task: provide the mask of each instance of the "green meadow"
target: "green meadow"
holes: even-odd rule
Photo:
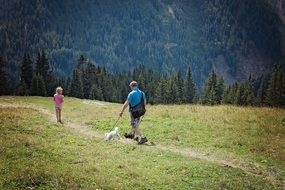
[[[23,97],[1,96],[0,104],[0,189],[144,189],[148,190],[167,189],[285,189],[285,109],[274,108],[242,107],[221,105],[220,106],[182,105],[149,105],[140,125],[142,131],[155,146],[137,145],[123,139],[110,141],[104,140],[104,133],[109,132],[115,124],[122,105],[104,102],[78,99],[66,97],[62,113],[64,124],[56,124],[52,99],[51,97]],[[129,116],[126,111],[117,124],[122,137],[125,132],[130,132]],[[77,126],[76,130],[71,126]]]

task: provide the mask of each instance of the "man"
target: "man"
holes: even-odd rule
[[[136,81],[132,81],[129,85],[132,91],[128,94],[127,100],[125,102],[119,115],[122,116],[125,109],[129,106],[129,113],[131,107],[138,105],[141,101],[143,95],[144,104],[146,107],[146,100],[145,93],[139,90],[138,88],[138,84]],[[148,141],[147,139],[141,132],[138,125],[140,120],[140,118],[134,118],[131,113],[130,113],[131,123],[132,128],[132,132],[129,134],[125,134],[125,137],[128,138],[133,138],[139,143],[137,144],[142,144]]]

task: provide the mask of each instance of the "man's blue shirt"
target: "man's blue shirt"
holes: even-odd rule
[[[145,101],[145,96],[144,92],[143,92],[138,89],[133,89],[128,95],[127,99],[130,104],[131,107],[133,107],[139,104],[141,100],[142,94],[143,96]]]

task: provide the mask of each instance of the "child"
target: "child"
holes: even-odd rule
[[[55,107],[56,113],[57,122],[62,123],[61,118],[61,113],[63,100],[64,96],[62,94],[63,90],[60,86],[56,88],[56,94],[54,94],[54,99],[53,99]]]

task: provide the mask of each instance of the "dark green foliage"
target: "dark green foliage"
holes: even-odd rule
[[[47,94],[45,82],[42,76],[43,75],[38,74],[34,74],[34,77],[33,75],[30,91],[30,95],[35,96],[47,96]]]
[[[238,85],[234,101],[234,104],[239,105],[244,105],[245,103],[245,95],[244,97],[245,89],[245,84],[243,83],[242,83],[238,84]]]
[[[39,87],[41,88],[39,93],[35,94],[41,96],[52,95],[54,91],[54,85],[55,81],[52,75],[52,71],[48,62],[48,60],[45,52],[44,49],[41,53],[39,52],[37,56],[35,71],[36,75],[37,75],[36,78],[38,81],[38,85],[42,84]]]
[[[186,78],[184,86],[185,100],[185,102],[189,103],[193,103],[194,101],[194,100],[196,93],[196,88],[192,78],[192,75],[190,67],[188,67],[187,71]]]
[[[253,90],[253,81],[251,77],[251,75],[245,85],[244,100],[244,105],[254,105],[255,103],[255,98]]]
[[[265,77],[263,76],[262,75],[261,80],[258,90],[257,99],[257,105],[263,106],[266,102],[266,86]]]
[[[70,85],[69,89],[69,93],[68,94],[73,97],[82,98],[84,98],[83,84],[80,72],[80,70],[76,68],[77,69],[74,69]]]
[[[0,55],[0,95],[4,95],[8,94],[9,90],[8,78],[6,77],[8,77],[6,71],[6,69],[4,61]]]
[[[213,64],[217,62],[217,57],[222,57],[230,70],[228,74],[236,80],[242,75],[243,67],[238,63],[239,58],[256,58],[250,50],[254,50],[258,57],[265,57],[270,61],[259,64],[267,69],[267,65],[283,56],[281,52],[281,41],[283,33],[279,29],[283,27],[278,16],[265,0],[245,0],[241,1],[225,0],[200,0],[142,1],[126,0],[108,1],[104,0],[90,1],[71,0],[67,1],[44,0],[38,1],[32,0],[27,3],[21,0],[14,0],[3,4],[1,22],[4,23],[0,31],[0,52],[5,52],[5,59],[9,66],[9,70],[14,79],[18,84],[19,63],[20,57],[24,51],[28,49],[31,55],[37,53],[39,49],[45,49],[50,61],[54,66],[53,71],[56,76],[65,77],[72,75],[73,69],[77,63],[78,55],[84,53],[92,62],[105,67],[111,73],[127,72],[142,64],[147,68],[167,75],[171,75],[179,70],[191,66],[193,73],[192,77],[195,82],[198,92],[202,91],[202,86]],[[134,75],[142,79],[141,87],[146,89],[144,78]],[[153,99],[154,94],[150,94],[149,99]],[[89,96],[84,91],[84,97]],[[42,74],[45,81],[46,77]],[[255,64],[251,62],[247,64]]]
[[[217,82],[217,78],[216,74],[214,70],[212,70],[209,75],[207,83],[205,85],[203,100],[202,100],[204,104],[214,105],[215,104],[219,103],[219,98]]]
[[[225,104],[247,105],[254,105],[256,101],[253,90],[253,81],[250,76],[248,80],[249,81],[234,84],[227,87],[224,91],[222,96],[222,100],[221,102]]]
[[[27,96],[30,95],[30,91],[25,81],[21,81],[21,83],[17,90],[16,94],[19,95],[23,96]]]
[[[239,87],[238,83],[234,83],[236,84],[230,85],[228,86],[224,92],[222,96],[222,103],[225,104],[235,104],[236,97],[238,93],[238,89]]]
[[[184,82],[182,77],[181,70],[179,70],[176,77],[176,85],[174,86],[177,86],[177,94],[176,101],[174,101],[180,103],[185,102],[184,86]]]
[[[171,104],[175,103],[179,103],[179,101],[177,99],[178,95],[179,97],[178,91],[177,80],[175,76],[171,77],[170,77],[167,84],[169,84],[166,87],[166,102]]]
[[[281,65],[275,65],[272,71],[270,81],[269,79],[269,84],[267,92],[267,103],[272,106],[284,106],[285,100],[285,88],[284,79],[285,77],[284,70]]]
[[[102,90],[100,86],[97,86],[93,85],[90,91],[89,98],[89,99],[96,100],[102,100],[100,101],[104,100],[103,95],[103,94]]]
[[[130,89],[129,89],[128,85],[130,81],[135,80],[139,82],[139,88],[145,92],[149,103],[184,103],[186,102],[184,90],[185,89],[185,84],[189,84],[190,93],[190,103],[192,102],[195,95],[195,86],[192,80],[190,68],[188,74],[188,81],[184,80],[181,72],[177,72],[176,76],[163,77],[159,74],[150,70],[146,70],[144,66],[140,65],[131,72],[127,74],[109,74],[104,67],[98,67],[92,63],[85,60],[87,60],[84,56],[80,56],[77,67],[76,65],[69,87],[68,95],[81,98],[86,98],[114,102],[124,102]]]
[[[39,84],[38,91],[38,95],[41,96],[47,96],[48,92],[47,94],[46,85],[46,84],[43,77],[40,75],[38,77],[38,86]]]
[[[228,86],[224,91],[222,95],[222,99],[221,103],[224,104],[230,104],[231,102],[230,92],[231,92],[233,87],[232,86]]]
[[[22,89],[26,89],[24,88],[30,89],[33,75],[33,65],[31,60],[29,54],[26,54],[25,52],[23,59],[21,67],[21,78],[20,76],[21,81],[21,85],[24,85]],[[27,95],[26,93],[25,95]]]
[[[267,90],[267,82],[263,76],[260,82],[256,98],[254,94],[254,81],[250,75],[247,81],[233,84],[225,87],[223,77],[218,78],[214,70],[210,72],[205,88],[203,96],[201,97],[196,96],[196,88],[193,81],[190,66],[184,78],[181,71],[177,72],[174,76],[163,76],[159,73],[146,69],[144,66],[140,65],[131,72],[125,73],[110,73],[103,67],[98,66],[89,61],[82,55],[78,58],[78,63],[74,70],[71,78],[53,78],[49,66],[44,70],[49,72],[43,72],[41,65],[46,65],[39,62],[44,56],[43,63],[48,63],[44,53],[38,55],[36,69],[30,82],[24,81],[30,79],[30,74],[33,70],[31,61],[28,54],[25,54],[21,68],[21,83],[17,89],[16,93],[20,95],[31,95],[44,96],[48,95],[46,84],[52,84],[52,93],[57,85],[64,88],[67,95],[79,98],[83,98],[113,102],[124,102],[130,90],[128,85],[130,81],[135,80],[139,82],[139,88],[145,92],[149,103],[175,104],[178,103],[191,103],[200,101],[204,104],[213,105],[217,104],[256,105],[285,106],[285,76],[284,71],[281,65],[275,65],[272,72]],[[43,75],[50,79],[53,83],[46,82]],[[2,67],[4,67],[3,61],[0,59]]]
[[[158,83],[157,86],[155,93],[155,103],[166,103],[166,99],[165,96],[166,94],[165,79],[162,77]]]
[[[222,98],[225,88],[224,82],[224,78],[222,77],[218,80],[217,85],[217,93],[216,91],[217,97],[217,102],[219,105],[222,101]]]

